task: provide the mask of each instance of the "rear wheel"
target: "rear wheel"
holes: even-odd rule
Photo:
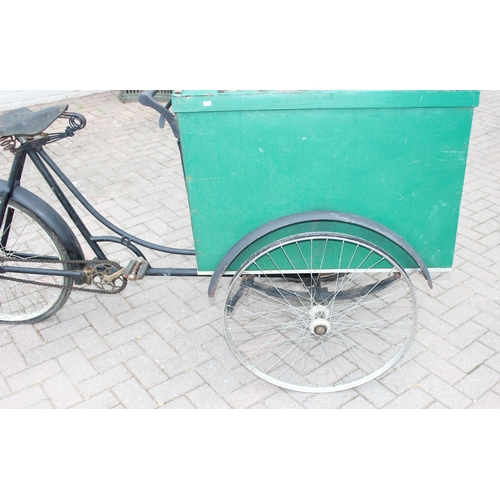
[[[364,240],[346,235],[331,233],[309,233],[283,239],[261,250],[246,262],[232,280],[226,299],[224,317],[225,334],[231,350],[246,367],[261,378],[283,388],[303,392],[322,393],[346,390],[368,382],[383,374],[399,361],[410,345],[417,327],[417,309],[415,291],[405,270],[382,249]]]
[[[25,207],[12,201],[8,207],[3,224],[0,228],[0,269],[4,266],[15,267],[53,269],[58,270],[69,270],[68,253],[63,245],[47,224]],[[21,324],[41,321],[55,314],[65,303],[70,295],[73,282],[71,278],[44,276],[2,272],[0,276],[0,323]]]

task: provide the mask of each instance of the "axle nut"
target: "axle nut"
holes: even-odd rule
[[[320,337],[321,337],[327,334],[331,331],[331,325],[328,320],[323,319],[319,319],[311,323],[310,328],[311,333]]]

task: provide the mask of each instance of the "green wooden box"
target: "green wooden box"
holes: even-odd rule
[[[210,275],[234,244],[260,226],[287,215],[318,210],[343,212],[362,216],[384,225],[408,241],[420,254],[430,269],[452,269],[474,107],[479,105],[479,91],[345,91],[323,90],[285,91],[239,91],[195,90],[185,91],[173,97],[173,108],[179,119],[186,178],[199,271]],[[233,270],[254,250],[281,236],[311,230],[332,230],[362,236],[384,247],[408,269],[416,266],[410,258],[382,238],[365,230],[331,223],[312,223],[281,231],[259,242],[235,263]]]

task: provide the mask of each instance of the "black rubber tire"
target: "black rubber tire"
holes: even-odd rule
[[[8,206],[6,217],[7,222],[12,215],[11,223],[5,229],[5,220],[0,228],[0,269],[3,264],[2,260],[12,256],[26,255],[25,262],[19,263],[6,261],[5,266],[14,266],[50,268],[70,270],[69,255],[67,250],[51,228],[38,216],[26,207],[12,200]],[[1,273],[0,278],[0,323],[7,324],[29,324],[42,321],[52,316],[63,307],[70,295],[73,284],[73,279],[65,277],[52,277],[20,274],[16,273]],[[47,257],[55,258],[62,262],[52,264],[28,262],[32,259]],[[11,281],[10,279],[38,281],[40,285]],[[7,245],[3,248],[2,239],[8,233]],[[50,284],[59,286],[63,288],[46,286]]]

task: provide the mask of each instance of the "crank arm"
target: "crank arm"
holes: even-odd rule
[[[107,275],[103,277],[103,282],[106,284],[112,283],[117,279],[123,276],[125,271],[125,269],[121,269],[116,272],[110,275]]]

